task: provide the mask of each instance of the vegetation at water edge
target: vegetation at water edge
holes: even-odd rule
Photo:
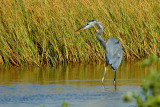
[[[154,68],[150,67],[152,68],[149,75],[144,79],[141,87],[142,90],[141,93],[136,92],[130,93],[132,92],[127,92],[124,96],[124,101],[129,102],[127,101],[132,101],[134,99],[136,100],[138,107],[159,107],[160,105],[160,72],[154,70]],[[141,65],[145,67],[146,66],[152,66],[152,64],[153,64],[159,60],[157,56],[153,55],[147,59],[143,60],[145,61],[142,61]],[[148,60],[151,62],[146,64],[146,60],[148,62],[147,60]]]

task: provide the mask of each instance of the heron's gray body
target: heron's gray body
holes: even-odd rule
[[[123,54],[122,53],[122,46],[120,42],[115,38],[113,37],[109,39],[108,40],[107,42],[100,36],[103,31],[103,26],[101,22],[96,22],[95,20],[95,26],[96,24],[99,29],[96,31],[97,35],[96,34],[97,38],[105,49],[105,54],[107,65],[108,63],[111,67],[113,71],[116,71],[120,64],[122,59]]]
[[[123,54],[122,53],[122,47],[121,43],[115,38],[113,37],[109,39],[108,40],[105,47],[105,53],[106,61],[111,67],[113,71],[117,70],[117,69],[119,66],[121,62]]]

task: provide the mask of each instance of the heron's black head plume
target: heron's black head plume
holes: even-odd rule
[[[92,20],[88,21],[88,23],[97,21],[95,20]]]

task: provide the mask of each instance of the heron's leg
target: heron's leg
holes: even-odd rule
[[[114,85],[116,85],[116,70],[115,72],[114,79],[113,83],[114,81]]]
[[[106,70],[108,65],[107,61],[106,63],[105,69],[102,79],[102,84],[103,86],[103,82],[105,77]]]

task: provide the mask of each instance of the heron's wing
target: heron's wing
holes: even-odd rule
[[[119,66],[121,62],[123,54],[122,51],[122,46],[120,42],[115,38],[110,38],[107,42],[106,44],[105,51],[106,60],[108,64],[110,64],[113,70],[116,70]]]

